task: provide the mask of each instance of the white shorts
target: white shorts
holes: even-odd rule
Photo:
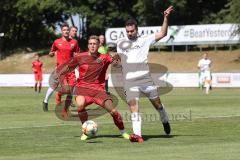
[[[153,82],[151,79],[148,81],[142,81],[142,80],[130,82],[129,81],[125,82],[124,86],[126,97],[126,101],[129,102],[131,100],[139,100],[140,94],[142,93],[147,97],[150,99],[154,99],[158,97],[159,96],[158,93],[157,87]]]
[[[211,79],[211,75],[210,71],[203,71],[205,72],[201,72],[200,75],[200,83],[203,84],[206,80],[210,81]]]

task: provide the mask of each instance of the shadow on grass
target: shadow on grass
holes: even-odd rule
[[[202,135],[142,135],[143,139],[146,141],[150,139],[158,138],[158,139],[163,138],[167,138],[182,137],[191,137],[195,136],[193,137],[197,136],[195,137],[204,136]]]
[[[148,141],[150,139],[158,139],[167,138],[182,137],[195,137],[204,136],[202,135],[142,135],[143,139],[146,141]],[[88,140],[89,142],[87,143],[98,143],[102,141],[95,141],[97,142],[93,141],[93,142],[90,141],[98,138],[122,138],[120,139],[124,138],[120,135],[98,135],[94,137],[92,137]],[[81,137],[79,136],[73,136],[76,137]]]

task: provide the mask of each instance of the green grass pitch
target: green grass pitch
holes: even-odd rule
[[[85,141],[80,141],[81,129],[80,121],[62,121],[55,116],[54,107],[54,96],[51,98],[49,106],[50,112],[44,113],[42,110],[42,102],[46,89],[45,87],[41,94],[34,93],[33,88],[0,88],[0,159],[3,160],[63,160],[68,159],[75,160],[95,160],[99,159],[110,160],[146,160],[150,159],[169,160],[234,160],[239,159],[240,155],[239,149],[240,145],[240,89],[213,89],[210,95],[205,95],[203,90],[195,88],[183,88],[173,89],[170,93],[160,96],[167,109],[171,120],[172,130],[172,136],[168,138],[164,136],[162,125],[158,118],[157,113],[145,98],[140,101],[141,112],[143,113],[143,121],[142,131],[145,142],[140,144],[131,142],[120,137],[118,131],[114,125],[110,116],[106,114],[93,120],[98,124],[99,128],[98,137]],[[118,109],[122,114],[125,121],[126,130],[131,134],[131,123],[128,117],[130,114],[127,106],[120,99]]]

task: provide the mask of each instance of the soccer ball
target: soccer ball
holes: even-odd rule
[[[82,126],[82,132],[86,135],[91,136],[95,136],[97,132],[98,128],[97,129],[97,125],[94,121],[90,120],[87,120],[89,121],[84,122]]]

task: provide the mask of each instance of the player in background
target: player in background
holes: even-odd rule
[[[104,89],[105,77],[106,71],[108,67],[111,63],[115,63],[114,58],[107,54],[101,54],[98,52],[99,44],[99,40],[97,36],[90,36],[88,42],[88,52],[82,53],[75,57],[69,62],[59,66],[56,70],[55,82],[57,82],[56,86],[60,86],[61,83],[65,77],[67,75],[73,71],[77,67],[79,67],[80,75],[81,75],[78,80],[73,90],[72,94],[76,96],[76,101],[78,108],[78,116],[83,125],[83,123],[88,120],[88,115],[85,109],[90,104],[94,103],[102,107],[108,111],[111,115],[115,124],[119,129],[121,134],[125,139],[129,139],[129,135],[125,131],[122,117],[113,104],[111,97],[107,95]],[[89,137],[82,133],[81,140],[85,140]],[[61,86],[60,89],[61,91]]]
[[[117,44],[117,53],[119,57],[122,68],[122,72],[124,80],[124,87],[126,95],[126,100],[129,106],[131,112],[131,116],[133,131],[134,134],[129,137],[132,142],[143,142],[141,130],[141,116],[139,110],[139,98],[140,92],[143,92],[148,98],[159,114],[166,134],[170,134],[171,130],[167,113],[164,106],[161,102],[160,98],[157,91],[157,86],[154,84],[150,74],[147,58],[150,46],[161,39],[167,35],[168,25],[168,18],[173,10],[172,5],[166,10],[164,12],[164,18],[162,26],[161,31],[156,33],[145,36],[138,36],[138,28],[136,20],[131,19],[126,22],[125,27],[127,33],[127,37],[119,40]],[[127,48],[127,44],[129,44]]]
[[[42,68],[43,64],[40,60],[40,58],[39,54],[37,54],[35,55],[36,59],[36,60],[32,62],[32,68],[34,73],[35,81],[35,92],[37,92],[37,87],[38,89],[38,93],[42,92],[41,91],[42,85]]]
[[[65,22],[61,27],[62,37],[58,39],[56,39],[52,45],[49,55],[52,57],[55,55],[56,55],[56,67],[70,60],[74,55],[74,54],[79,53],[80,49],[79,50],[78,42],[70,37],[69,32],[69,27]],[[43,103],[43,109],[44,111],[48,111],[48,101],[50,97],[54,91],[55,90],[50,87],[49,87],[44,100]],[[66,76],[66,81],[69,81],[70,85],[74,85],[76,78],[74,72],[70,73]],[[68,107],[71,103],[72,96],[71,95],[67,95],[65,102],[65,107]],[[62,93],[58,92],[56,94],[56,103],[57,105],[61,103],[61,99]]]
[[[109,49],[107,45],[106,44],[105,36],[103,35],[99,35],[99,37],[100,45],[98,46],[100,46],[98,50],[99,53],[104,54],[109,54]],[[108,85],[108,81],[109,77],[108,73],[106,73],[105,82],[105,90],[107,94],[110,94]]]
[[[109,49],[107,45],[106,44],[105,36],[103,35],[99,35],[99,39],[100,43],[99,47],[98,52],[102,54],[109,54]]]
[[[198,68],[200,72],[199,83],[200,83],[200,87],[203,88],[205,85],[206,89],[206,94],[209,94],[209,92],[211,85],[211,74],[210,69],[212,62],[208,57],[208,53],[204,53],[202,56],[202,60],[201,58],[198,63]]]
[[[70,38],[74,39],[78,41],[77,32],[78,32],[78,28],[75,26],[71,26],[70,29]],[[76,78],[77,80],[79,77],[79,72],[77,68],[74,70]],[[75,54],[79,54],[77,53],[76,53]],[[73,55],[75,56],[77,55]]]
[[[73,39],[77,40],[77,36],[78,28],[75,26],[71,26],[70,29],[70,38]]]

